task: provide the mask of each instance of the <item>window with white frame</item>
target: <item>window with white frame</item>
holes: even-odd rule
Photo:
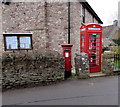
[[[5,50],[31,50],[32,48],[32,34],[3,34],[4,38],[4,42]]]

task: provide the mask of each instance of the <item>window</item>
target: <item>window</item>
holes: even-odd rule
[[[6,5],[9,5],[10,4],[10,0],[3,0],[2,3]]]
[[[94,16],[92,16],[92,20],[93,24],[95,21],[94,20]]]
[[[32,34],[3,34],[4,38],[4,42],[5,50],[28,50],[32,49]]]
[[[85,23],[85,8],[86,7],[82,6],[82,13],[81,11],[82,15],[81,14],[82,17],[82,23]]]

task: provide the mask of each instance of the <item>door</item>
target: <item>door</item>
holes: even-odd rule
[[[89,58],[90,70],[91,74],[93,72],[100,72],[101,70],[101,37],[100,39],[101,35],[102,34],[96,33],[91,33],[93,34],[89,34],[89,45],[88,54]]]

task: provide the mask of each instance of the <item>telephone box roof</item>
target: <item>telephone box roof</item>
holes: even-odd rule
[[[84,26],[85,29],[85,27],[94,26],[94,25],[98,27],[103,27],[101,25],[93,23],[88,23],[90,24],[85,24],[80,27],[81,30]]]

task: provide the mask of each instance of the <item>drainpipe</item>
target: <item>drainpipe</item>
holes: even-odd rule
[[[68,0],[68,44],[70,44],[70,0]]]

